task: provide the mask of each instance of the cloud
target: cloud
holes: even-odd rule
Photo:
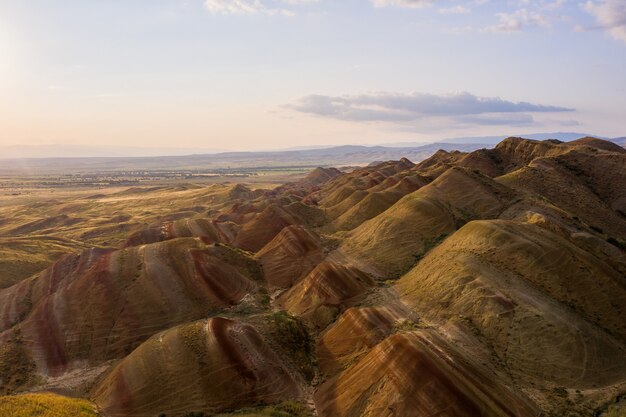
[[[285,107],[296,111],[323,117],[352,121],[409,122],[427,118],[444,118],[460,123],[491,125],[495,124],[512,125],[526,125],[534,123],[531,113],[547,113],[570,112],[575,110],[569,108],[503,100],[499,97],[489,98],[476,96],[467,92],[442,95],[420,93],[404,94],[383,93],[342,96],[309,95]]]
[[[583,8],[589,13],[594,16],[600,28],[607,31],[614,39],[626,42],[626,1],[622,0],[605,0],[601,1],[588,1],[583,4]]]
[[[380,8],[392,6],[406,8],[421,8],[431,6],[436,0],[371,0],[372,4],[376,7]]]
[[[205,5],[208,10],[213,13],[228,14],[247,14],[256,13],[264,10],[265,8],[259,0],[206,0]]]
[[[495,25],[487,27],[484,31],[505,33],[520,32],[529,27],[540,27],[544,28],[549,26],[549,21],[547,17],[540,13],[531,11],[525,8],[523,8],[511,13],[497,13],[496,15],[499,19],[499,23]]]
[[[275,7],[267,6],[267,4],[260,0],[205,0],[204,4],[208,11],[214,14],[251,14],[262,13],[271,15],[280,14],[289,16],[295,14],[291,9],[287,9],[279,6]],[[296,6],[308,3],[314,3],[319,0],[279,0],[279,2],[293,6]]]

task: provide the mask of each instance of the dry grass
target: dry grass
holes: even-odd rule
[[[95,411],[95,406],[86,400],[69,398],[49,393],[42,393],[40,394],[29,394],[13,396],[0,397],[0,415],[3,417],[96,417],[100,415]]]

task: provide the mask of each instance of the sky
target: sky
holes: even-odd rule
[[[626,135],[626,0],[105,0],[0,0],[0,146],[65,144],[70,145],[187,148],[226,150],[272,149],[316,145],[365,144],[430,141],[459,136],[508,135],[536,132],[576,131],[611,137]]]

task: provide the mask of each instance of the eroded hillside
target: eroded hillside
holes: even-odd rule
[[[440,151],[416,165],[405,158],[355,169],[318,168],[302,180],[267,189],[252,189],[241,184],[132,189],[4,208],[0,234],[6,254],[1,261],[7,270],[0,280],[0,394],[0,405],[61,399],[53,397],[14,396],[22,392],[53,391],[92,401],[94,410],[106,417],[187,416],[193,413],[332,417],[465,416],[597,416],[626,394],[626,150],[609,142],[588,137],[569,143],[508,138],[494,148],[465,153]]]

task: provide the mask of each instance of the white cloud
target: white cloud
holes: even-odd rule
[[[206,0],[205,5],[208,10],[213,13],[230,14],[245,14],[256,13],[264,10],[263,4],[258,0]]]
[[[520,32],[529,27],[540,27],[544,28],[549,26],[549,19],[541,13],[530,11],[526,8],[522,8],[512,13],[497,13],[496,15],[499,19],[499,23],[495,25],[487,27],[485,30],[489,32],[498,32],[505,33]]]
[[[211,13],[218,14],[250,14],[261,13],[273,15],[274,14],[280,14],[289,16],[294,14],[293,10],[280,7],[275,7],[269,6],[264,2],[260,0],[205,0],[204,5]],[[319,0],[278,0],[281,2],[292,6],[296,6],[304,4],[317,2]]]
[[[582,7],[589,13],[594,16],[599,26],[606,31],[615,39],[626,42],[626,0],[605,0],[601,1],[587,1]]]
[[[437,0],[371,0],[374,6],[379,8],[392,6],[406,8],[421,8],[430,6]]]

